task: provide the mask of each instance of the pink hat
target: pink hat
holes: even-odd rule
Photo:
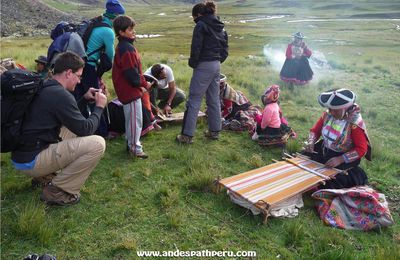
[[[279,85],[274,85],[276,84],[269,86],[265,91],[264,95],[263,96],[265,101],[265,105],[266,104],[274,102],[277,102],[279,98],[280,90]]]

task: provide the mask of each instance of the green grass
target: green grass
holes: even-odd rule
[[[269,219],[268,225],[261,225],[261,218],[232,203],[224,191],[216,195],[213,191],[213,180],[219,176],[227,177],[265,165],[281,157],[282,149],[275,147],[260,147],[245,133],[223,132],[219,141],[209,141],[201,134],[206,128],[206,121],[199,121],[194,144],[189,146],[175,144],[174,138],[180,131],[180,125],[166,124],[161,132],[152,132],[142,140],[146,152],[151,157],[147,160],[134,160],[125,153],[125,141],[121,138],[107,142],[107,149],[104,157],[82,188],[82,202],[69,208],[45,207],[39,200],[40,191],[30,189],[30,179],[12,169],[9,153],[1,155],[1,259],[20,259],[29,253],[52,253],[59,259],[136,259],[136,250],[255,250],[259,259],[400,259],[400,227],[399,223],[400,205],[400,142],[398,137],[400,124],[400,73],[398,32],[394,28],[395,21],[332,22],[289,23],[285,22],[311,16],[334,18],[347,15],[391,12],[400,6],[391,2],[377,4],[370,1],[359,1],[343,9],[344,0],[331,3],[311,1],[249,1],[245,4],[239,4],[234,1],[221,1],[218,10],[230,36],[230,56],[221,68],[233,87],[244,92],[254,104],[259,104],[259,98],[267,86],[278,83],[282,86],[281,105],[283,112],[298,135],[298,139],[289,142],[285,150],[298,152],[308,132],[323,110],[315,100],[320,92],[331,88],[347,86],[357,93],[357,101],[361,106],[373,147],[373,162],[361,162],[374,188],[386,195],[396,224],[389,228],[368,232],[339,230],[325,226],[318,217],[308,193],[304,195],[305,206],[295,219]],[[133,16],[138,23],[137,34],[163,34],[161,38],[139,39],[136,45],[141,54],[144,69],[157,61],[172,65],[178,86],[187,92],[192,71],[187,65],[193,24],[190,17],[191,5],[165,5],[159,6],[136,5],[127,7],[127,14]],[[279,79],[279,75],[263,55],[264,44],[284,50],[292,32],[302,30],[308,36],[307,43],[311,50],[323,52],[333,68],[308,86],[287,89]],[[1,39],[1,58],[10,57],[33,70],[36,56],[46,53],[50,38],[35,38]],[[292,16],[280,19],[243,23],[237,21],[286,12]],[[104,76],[112,97],[114,95],[110,72]],[[300,6],[287,6],[294,2]],[[176,111],[183,111],[183,104]],[[165,16],[153,15],[165,12]],[[317,39],[328,39],[323,43]]]

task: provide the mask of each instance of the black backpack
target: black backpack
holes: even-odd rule
[[[103,16],[99,16],[92,19],[83,21],[78,24],[71,23],[63,21],[59,22],[54,29],[51,30],[50,36],[53,41],[48,49],[47,57],[47,61],[50,66],[54,65],[55,58],[58,54],[66,51],[70,51],[74,52],[83,58],[86,57],[87,46],[90,37],[94,28],[101,27],[107,27],[112,28],[107,23],[103,22]],[[103,52],[104,50],[104,46],[88,54],[87,55],[88,56],[100,51]],[[72,39],[75,43],[70,46],[69,44]]]
[[[21,133],[24,117],[29,108],[30,105],[36,95],[41,88],[42,84],[41,76],[39,74],[19,69],[12,69],[4,72],[1,76],[1,153],[4,153],[16,150],[21,142],[22,133]]]

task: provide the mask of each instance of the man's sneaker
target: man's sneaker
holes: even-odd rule
[[[154,123],[153,126],[155,131],[159,131],[163,129],[162,128],[158,123]]]
[[[51,205],[67,206],[75,204],[79,202],[80,200],[80,196],[78,195],[71,194],[59,188],[51,183],[50,184],[43,188],[43,190],[40,196],[41,201],[44,201],[46,204]]]
[[[31,181],[31,185],[33,189],[41,187],[44,187],[48,185],[56,175],[55,173],[51,173],[49,174],[44,176],[38,177],[33,177]]]
[[[147,159],[148,157],[148,155],[142,151],[143,152],[132,152],[131,150],[130,154],[134,157],[142,159]]]
[[[204,133],[204,135],[205,137],[210,139],[213,140],[218,140],[219,138],[219,132],[206,130]]]
[[[178,135],[177,134],[176,140],[178,143],[185,144],[192,144],[193,142],[192,137],[182,134]]]

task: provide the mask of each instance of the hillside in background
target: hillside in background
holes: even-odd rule
[[[46,35],[54,24],[62,20],[78,20],[79,16],[68,13],[57,9],[37,0],[16,0],[12,1],[1,1],[1,37],[14,36],[29,36]]]
[[[80,21],[85,15],[81,13],[103,8],[104,8],[105,0],[87,0],[75,1],[55,0],[51,1],[29,0],[14,0],[12,1],[1,1],[1,37],[5,37],[12,36],[16,37],[25,36],[30,36],[47,35],[54,25],[63,20],[68,21]],[[125,5],[147,5],[173,3],[194,3],[199,1],[193,0],[180,0],[175,1],[149,0],[126,0],[121,2]]]

